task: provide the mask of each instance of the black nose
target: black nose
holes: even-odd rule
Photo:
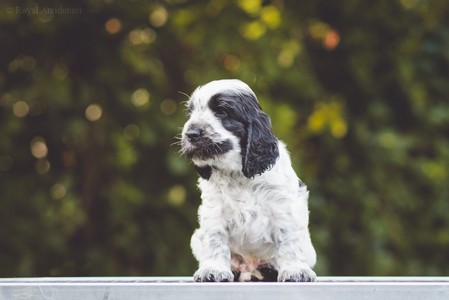
[[[193,142],[198,140],[202,135],[203,131],[201,129],[197,128],[190,128],[186,133],[186,135],[189,141]]]

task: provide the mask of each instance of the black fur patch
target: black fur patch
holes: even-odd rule
[[[212,174],[212,168],[209,166],[200,167],[195,165],[195,169],[200,176],[204,179],[208,180]]]
[[[263,265],[258,267],[258,271],[259,271],[262,278],[259,278],[255,276],[251,276],[250,282],[277,282],[278,275],[278,271],[272,266],[268,264],[267,265]],[[241,273],[237,271],[233,271],[234,277],[234,281],[238,283]]]
[[[261,274],[263,278],[259,281],[270,282],[276,282],[277,280],[278,275],[278,271],[271,266],[272,265],[266,265],[262,266],[258,266],[260,267],[258,269]]]
[[[234,148],[230,140],[226,140],[220,143],[215,143],[207,138],[203,138],[195,142],[194,147],[185,152],[186,156],[190,158],[195,157],[202,159],[207,159],[228,152]]]
[[[241,113],[236,106],[238,102],[238,98],[235,94],[227,93],[220,93],[215,95],[210,99],[209,103],[209,107],[221,121],[224,128],[232,133],[236,136],[242,139],[245,135],[245,124],[244,119],[239,114]]]
[[[271,121],[268,115],[262,111],[256,97],[253,93],[240,93],[231,92],[227,93],[220,93],[213,96],[209,102],[209,107],[221,121],[225,128],[236,136],[240,138],[240,144],[242,151],[242,171],[246,177],[251,178],[256,175],[261,174],[273,166],[279,156],[278,141],[272,132]]]

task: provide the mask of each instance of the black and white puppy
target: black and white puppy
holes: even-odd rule
[[[183,127],[181,141],[181,150],[193,163],[200,176],[199,187],[202,193],[202,202],[198,211],[200,227],[194,232],[191,241],[191,247],[194,255],[199,262],[199,268],[194,275],[195,281],[248,281],[253,280],[276,281],[315,281],[316,275],[312,268],[316,261],[316,253],[311,242],[308,226],[308,189],[297,176],[291,165],[291,161],[285,145],[273,135],[269,116],[262,111],[255,94],[248,85],[238,80],[217,80],[196,88],[188,102],[189,118]]]

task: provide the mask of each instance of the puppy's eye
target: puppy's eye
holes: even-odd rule
[[[215,115],[218,117],[223,118],[228,116],[228,112],[227,112],[226,108],[219,106],[215,109]]]

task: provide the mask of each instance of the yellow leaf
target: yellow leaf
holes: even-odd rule
[[[324,109],[320,104],[315,110],[309,117],[307,126],[310,131],[314,133],[317,133],[323,131],[326,125],[327,121],[327,119],[326,114]]]
[[[263,36],[266,30],[266,28],[264,24],[259,21],[255,21],[248,23],[241,28],[241,32],[244,37],[249,40],[256,40]]]
[[[279,11],[276,7],[272,6],[267,6],[269,7],[264,7],[261,11],[260,17],[263,22],[270,28],[272,29],[276,29],[281,23],[281,15]]]
[[[254,16],[258,14],[260,14],[259,13],[261,9],[261,0],[237,0],[237,3],[240,8],[250,15]]]
[[[333,120],[330,124],[330,129],[332,136],[334,136],[336,138],[342,138],[346,135],[347,131],[347,125],[345,121],[341,118],[340,118]]]

